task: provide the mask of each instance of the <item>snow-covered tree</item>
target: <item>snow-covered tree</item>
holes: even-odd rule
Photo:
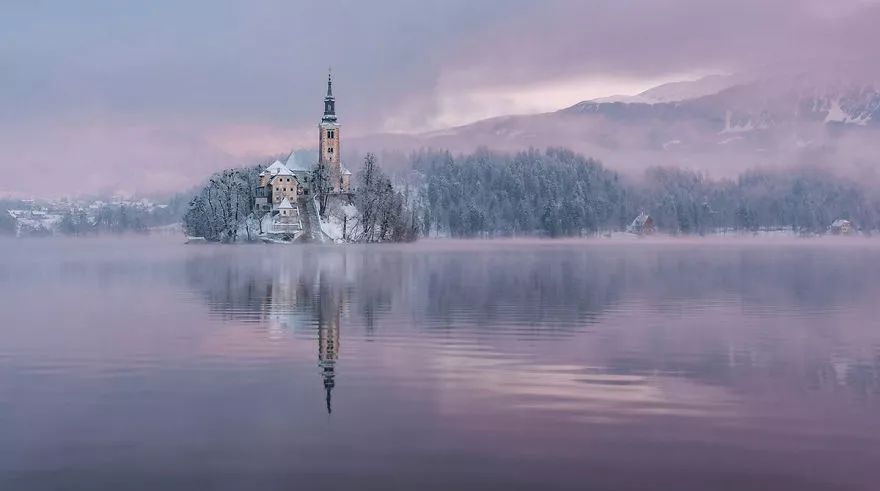
[[[256,238],[252,213],[255,192],[259,179],[259,173],[263,166],[256,166],[240,169],[229,169],[213,174],[208,182],[190,202],[189,208],[183,218],[185,230],[188,235],[203,237],[211,241],[234,242],[240,240],[252,240]]]

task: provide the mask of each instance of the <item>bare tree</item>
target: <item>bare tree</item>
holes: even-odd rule
[[[411,214],[407,211],[407,200],[403,194],[395,190],[390,180],[382,171],[376,162],[375,155],[368,153],[365,158],[363,170],[358,174],[359,184],[354,202],[360,216],[359,236],[354,239],[363,242],[373,242],[407,240],[414,235],[406,231],[407,223],[406,217]]]
[[[314,190],[319,206],[319,213],[322,217],[326,217],[329,199],[332,189],[332,184],[327,166],[320,164],[313,170],[312,181]]]

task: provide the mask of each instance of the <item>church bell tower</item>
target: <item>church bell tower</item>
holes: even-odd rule
[[[340,128],[335,111],[335,98],[332,91],[332,76],[328,74],[327,91],[324,101],[324,111],[319,128],[319,160],[318,164],[326,174],[328,187],[332,192],[337,193],[343,191],[342,180],[340,145]]]

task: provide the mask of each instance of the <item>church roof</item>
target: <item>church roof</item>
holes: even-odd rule
[[[277,209],[293,209],[292,205],[287,197],[285,197],[277,207]]]
[[[277,160],[272,164],[266,168],[266,173],[267,172],[273,176],[277,175],[280,172],[286,172],[282,175],[290,175],[290,169],[278,160]]]
[[[287,159],[286,163],[286,167],[292,171],[311,171],[312,164],[302,161],[305,160],[296,156],[297,151],[292,151]]]
[[[350,175],[352,174],[350,170],[345,167],[342,167],[342,174],[345,175]]]
[[[276,176],[293,176],[293,172],[286,166],[282,165],[280,169],[275,173],[273,177]]]

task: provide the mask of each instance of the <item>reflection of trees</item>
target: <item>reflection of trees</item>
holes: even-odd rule
[[[623,293],[625,265],[621,260],[590,261],[577,254],[562,255],[523,253],[507,253],[473,258],[463,261],[461,257],[447,255],[426,259],[423,265],[425,286],[426,314],[431,320],[457,324],[497,322],[532,326],[536,329],[557,328],[591,322],[610,305],[618,301]]]
[[[265,323],[277,329],[317,329],[319,360],[329,408],[339,354],[340,322],[360,324],[368,334],[380,325],[418,328],[434,327],[491,330],[528,330],[534,334],[553,332],[574,337],[585,325],[597,322],[609,311],[634,311],[633,323],[623,328],[603,329],[603,335],[589,341],[606,367],[617,373],[670,373],[724,385],[748,376],[781,369],[797,355],[798,337],[815,336],[822,318],[855,306],[871,305],[879,287],[873,283],[880,274],[880,262],[819,248],[762,248],[755,246],[727,248],[635,245],[620,248],[610,247],[509,247],[497,251],[475,245],[474,250],[424,252],[417,247],[285,248],[232,248],[221,254],[195,254],[186,263],[187,278],[213,312],[224,317]],[[833,326],[833,336],[796,372],[813,386],[846,385],[870,393],[878,388],[878,360],[832,360],[831,343],[854,346],[866,334],[857,326]],[[779,314],[790,324],[793,313],[815,319],[812,334],[803,325],[769,339],[760,327],[711,328],[715,320],[698,310],[717,307],[738,310],[733,316],[754,312],[760,321]],[[674,325],[668,315],[705,321],[707,328]],[[668,316],[661,330],[649,324],[653,316]]]
[[[667,373],[718,385],[760,385],[771,379],[787,379],[794,385],[806,384],[813,389],[830,390],[840,386],[855,394],[877,394],[880,387],[880,358],[853,354],[853,347],[861,345],[870,331],[859,325],[870,317],[864,311],[877,296],[880,264],[858,256],[859,250],[815,247],[760,247],[754,244],[743,247],[713,249],[702,247],[688,249],[676,247],[658,253],[649,251],[643,259],[629,260],[625,282],[628,299],[638,298],[641,303],[671,317],[680,316],[684,325],[678,326],[667,318],[660,329],[632,329],[604,342],[602,350],[609,354],[606,363],[612,372],[626,374]]]
[[[537,329],[588,322],[612,305],[640,299],[664,308],[682,302],[699,303],[710,298],[735,298],[746,307],[769,308],[788,306],[814,312],[853,302],[874,290],[874,278],[880,277],[880,261],[853,261],[847,255],[808,249],[793,252],[780,248],[768,251],[759,249],[659,248],[631,246],[620,252],[608,247],[583,250],[564,248],[542,252],[527,248],[502,251],[420,253],[416,250],[361,248],[342,250],[297,249],[295,256],[286,249],[262,249],[257,253],[244,248],[225,255],[195,255],[185,263],[188,281],[202,293],[212,311],[228,317],[250,320],[277,319],[288,327],[315,322],[316,312],[322,310],[318,297],[346,298],[346,308],[370,329],[384,316],[403,313],[434,324],[462,325],[498,322],[532,325]]]
[[[814,362],[808,364],[808,382],[811,388],[820,389],[830,389],[845,386],[857,396],[864,397],[880,395],[880,355],[875,355],[865,360],[836,356],[831,356],[825,359]]]
[[[185,268],[188,282],[201,293],[212,312],[226,318],[245,321],[267,322],[278,327],[294,329],[313,327],[319,323],[322,313],[327,311],[325,304],[330,301],[341,303],[345,288],[344,268],[337,257],[312,254],[270,257],[248,254],[246,250],[240,250],[229,256],[200,255],[189,258]]]
[[[337,257],[308,255],[298,260],[285,257],[274,260],[249,256],[236,256],[232,261],[218,261],[216,257],[198,256],[187,262],[186,272],[190,283],[200,287],[210,308],[224,317],[248,321],[258,320],[280,329],[294,329],[317,328],[318,362],[326,395],[326,410],[331,413],[331,393],[335,386],[336,364],[339,354],[341,314],[346,300],[344,261],[341,268]]]

